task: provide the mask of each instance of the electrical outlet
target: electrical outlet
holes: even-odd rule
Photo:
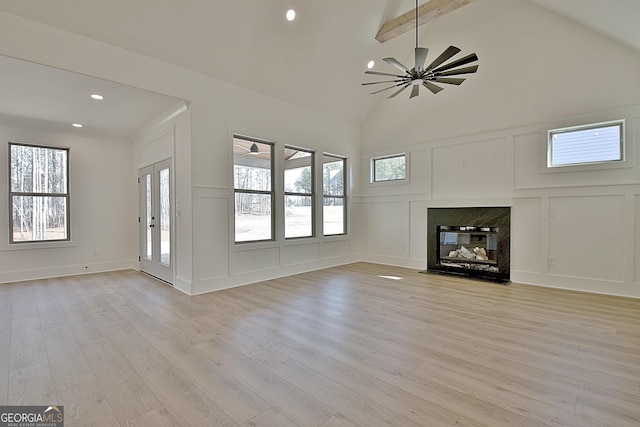
[[[251,257],[251,261],[252,263],[256,263],[257,259],[256,255],[254,254],[252,254]]]
[[[550,266],[554,266],[556,265],[556,261],[555,257],[551,256],[549,256],[548,259],[548,265]]]

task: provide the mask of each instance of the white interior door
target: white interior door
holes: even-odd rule
[[[140,266],[142,271],[169,283],[173,285],[173,262],[172,249],[173,245],[172,230],[172,184],[171,161],[167,160],[139,170],[139,199],[140,213],[139,217],[140,235]]]

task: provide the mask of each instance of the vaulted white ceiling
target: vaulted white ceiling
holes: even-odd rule
[[[635,0],[529,0],[539,5],[547,8],[579,23],[640,51],[640,31],[638,31],[638,18],[640,14],[640,1]]]
[[[373,38],[384,22],[412,9],[416,4],[410,0],[333,0],[313,1],[291,0],[230,0],[226,1],[196,0],[187,2],[171,0],[59,0],[53,1],[27,0],[0,0],[0,10],[202,73],[359,126],[384,95],[371,96],[361,83],[372,80],[363,74],[370,59],[377,60],[376,70],[391,71],[380,59],[390,55],[411,65],[415,34],[409,32],[381,45]],[[640,15],[640,0],[529,0],[640,51],[640,33],[635,30],[634,18]],[[462,7],[447,16],[447,23],[464,33],[467,25],[483,13],[498,14],[504,2],[496,0],[476,0],[471,5]],[[6,97],[0,97],[0,113],[32,116],[55,121],[63,118],[34,116],[45,113],[21,104],[48,105],[46,100],[37,100],[34,93],[11,106]],[[140,105],[140,119],[150,112],[148,103],[163,107],[177,100],[131,90],[129,105]],[[12,78],[5,72],[20,74],[16,63],[2,60],[0,66],[3,71],[0,87],[4,94],[8,84],[12,85],[11,100],[19,99],[21,90],[29,89],[28,82],[23,88],[16,83],[25,79]],[[436,39],[428,24],[421,27],[420,46],[430,47],[429,40]],[[56,102],[70,104],[65,108],[81,110],[73,97],[58,97]],[[283,16],[289,7],[297,10],[297,20],[288,23]],[[470,43],[460,47],[466,55],[477,48]],[[79,87],[86,83],[86,76],[76,76]],[[63,84],[69,88],[75,84],[67,78]],[[116,126],[113,122],[95,126]],[[59,70],[55,70],[49,76],[52,80]],[[429,39],[421,35],[429,29]],[[430,55],[440,53],[440,45]]]

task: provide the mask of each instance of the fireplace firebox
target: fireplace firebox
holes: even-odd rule
[[[429,208],[428,213],[428,265],[427,272],[455,274],[485,279],[502,283],[509,283],[510,277],[510,207],[478,207],[476,208]]]

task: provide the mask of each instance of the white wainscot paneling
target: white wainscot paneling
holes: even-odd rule
[[[360,252],[364,255],[368,253],[369,249],[369,230],[371,230],[370,223],[370,203],[360,203],[360,217],[358,226],[360,231],[360,236],[359,243],[361,251]]]
[[[510,185],[507,179],[507,169],[505,143],[505,139],[499,139],[487,140],[434,148],[432,156],[433,185],[432,192],[434,199],[473,199],[509,196]]]
[[[405,180],[380,182],[372,183],[371,180],[372,168],[371,162],[373,157],[378,157],[378,153],[375,156],[367,155],[360,160],[363,194],[370,197],[381,196],[394,196],[400,194],[413,194],[428,195],[430,192],[430,181],[429,177],[430,171],[430,150],[426,149],[407,151],[400,150],[382,154],[385,155],[390,155],[404,152],[407,157],[406,170],[407,176]]]
[[[345,257],[351,255],[352,251],[352,240],[328,240],[322,244],[321,251],[321,255],[323,259],[327,259],[341,257]]]
[[[194,211],[198,213],[194,218],[194,231],[193,235],[194,247],[194,264],[198,270],[194,276],[202,280],[228,276],[229,272],[229,231],[228,227],[229,205],[228,197],[216,197],[211,191],[203,190],[196,190]]]
[[[232,274],[241,274],[265,270],[278,268],[280,264],[280,247],[272,247],[270,248],[242,250],[231,252],[231,256]]]
[[[297,243],[295,244],[288,244],[282,248],[282,262],[284,266],[299,264],[316,261],[318,260],[320,251],[319,244],[315,243],[310,244],[308,243]]]
[[[522,199],[514,199],[511,211],[511,270],[516,271],[534,273],[540,273],[542,240],[541,242],[541,198],[524,198]]]
[[[362,254],[364,250],[364,242],[363,240],[365,236],[364,230],[366,229],[363,224],[365,216],[366,210],[363,206],[363,204],[359,202],[352,202],[349,207],[348,214],[351,219],[348,222],[347,229],[350,239],[349,245],[347,245],[347,249],[353,253],[358,254]]]
[[[369,253],[373,255],[380,255],[398,257],[406,257],[408,251],[409,239],[409,204],[406,202],[397,202],[377,202],[369,204],[369,225],[368,239],[369,245]]]
[[[563,276],[618,282],[624,282],[625,260],[625,243],[624,218],[624,196],[620,195],[573,197],[549,197],[549,256],[552,261],[549,266],[549,274]]]
[[[513,139],[514,143],[513,152],[513,180],[515,189],[521,189],[534,187],[539,184],[539,179],[541,167],[541,151],[540,147],[542,135],[541,132],[526,133],[528,134],[515,135]]]
[[[410,152],[410,160],[409,164],[410,182],[411,189],[407,193],[421,194],[428,195],[430,191],[429,180],[430,167],[429,169],[431,158],[430,159],[431,151],[427,149],[423,150],[418,150]]]
[[[410,204],[410,230],[409,234],[410,244],[410,258],[414,260],[423,261],[426,263],[427,257],[427,202],[423,201],[412,201]]]
[[[634,284],[640,285],[640,195],[635,194],[634,197],[634,246],[635,250],[634,255]]]

